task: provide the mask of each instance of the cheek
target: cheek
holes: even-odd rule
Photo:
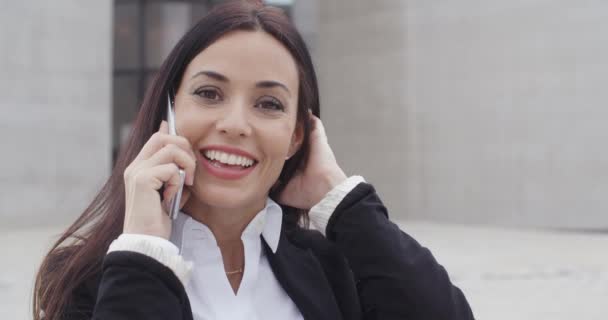
[[[273,126],[272,130],[264,130],[263,134],[259,137],[262,138],[265,151],[266,155],[271,158],[274,162],[276,161],[282,163],[287,155],[292,140],[293,128],[288,124],[282,124]]]
[[[280,126],[274,126],[272,131],[269,130],[265,132],[263,136],[259,136],[263,142],[263,146],[266,159],[264,169],[260,172],[266,182],[263,184],[269,188],[276,182],[279,177],[285,163],[291,141],[291,137],[293,129],[288,123]]]
[[[178,115],[176,110],[176,128],[178,135],[185,137],[193,146],[198,141],[209,132],[213,127],[212,117],[205,116],[203,112],[189,111],[191,112],[186,111],[179,114]]]

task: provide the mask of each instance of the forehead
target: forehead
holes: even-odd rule
[[[239,81],[256,82],[264,80],[271,80],[278,81],[286,85],[291,89],[297,89],[298,77],[296,63],[290,53],[280,42],[264,31],[233,31],[221,37],[200,53],[192,60],[186,69],[184,76],[187,80],[197,73],[203,70],[219,72],[227,77],[231,81]]]

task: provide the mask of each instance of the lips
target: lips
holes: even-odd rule
[[[200,150],[199,155],[200,161],[208,172],[217,178],[231,180],[240,179],[251,173],[256,166],[258,162],[256,158],[246,151],[231,147],[216,145],[214,146],[208,146]]]

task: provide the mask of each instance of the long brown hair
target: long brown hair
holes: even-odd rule
[[[133,160],[150,137],[156,131],[165,115],[165,95],[170,89],[179,87],[185,68],[196,55],[226,33],[237,30],[264,31],[280,41],[290,52],[297,64],[299,76],[299,89],[297,122],[303,127],[304,135],[302,146],[285,164],[278,181],[270,191],[270,196],[276,199],[297,170],[305,166],[308,158],[309,148],[308,144],[311,127],[308,118],[308,108],[319,117],[319,97],[317,81],[310,55],[302,38],[284,13],[278,8],[263,5],[260,1],[230,1],[216,6],[188,32],[179,41],[165,60],[152,84],[146,93],[135,121],[133,130],[126,145],[121,151],[111,175],[96,197],[71,226],[60,236],[42,262],[35,282],[33,302],[33,318],[39,320],[42,309],[46,319],[55,320],[61,318],[62,313],[71,301],[74,290],[86,280],[99,273],[104,256],[111,242],[122,233],[124,217],[125,197],[123,174],[125,169]],[[285,208],[284,212],[291,220],[306,217],[306,211],[293,208]]]

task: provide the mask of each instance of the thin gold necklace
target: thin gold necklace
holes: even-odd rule
[[[243,272],[243,268],[239,268],[239,269],[232,271],[226,271],[225,274],[228,275],[238,274]]]

